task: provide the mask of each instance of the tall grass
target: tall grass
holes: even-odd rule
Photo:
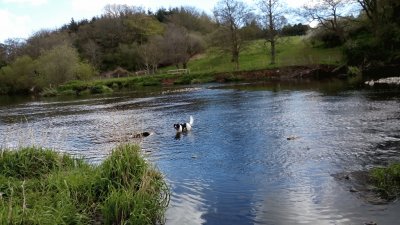
[[[384,168],[375,168],[371,170],[370,175],[372,179],[372,181],[379,189],[380,194],[384,197],[390,199],[395,198],[400,196],[400,163],[396,163]]]
[[[169,202],[169,191],[161,174],[147,163],[140,155],[140,147],[128,144],[115,148],[103,164],[96,166],[90,165],[80,159],[75,159],[66,155],[62,155],[50,150],[35,148],[23,148],[16,151],[1,150],[0,161],[0,224],[139,224],[154,224],[163,222],[163,214]]]

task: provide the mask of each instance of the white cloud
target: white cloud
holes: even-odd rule
[[[127,0],[84,0],[86,1],[78,0],[73,0],[71,1],[72,9],[77,11],[94,13],[99,14],[101,13],[105,5],[110,4],[120,4],[133,5],[137,5],[137,1]]]
[[[289,7],[296,8],[302,7],[307,1],[305,0],[286,0],[286,2]]]
[[[206,11],[210,11],[213,7],[216,1],[210,0],[196,1],[198,0],[163,0],[165,1],[157,0],[84,0],[86,1],[78,0],[72,0],[71,3],[73,10],[89,13],[96,13],[92,16],[101,14],[103,9],[105,5],[110,4],[122,4],[138,6],[144,7],[145,9],[149,9],[156,10],[162,7],[167,8],[171,7],[184,6],[193,6]]]
[[[30,25],[29,27],[30,20],[29,16],[17,16],[6,10],[0,9],[0,30],[2,30],[2,32],[0,32],[0,42],[4,41],[5,39],[12,38],[26,38],[31,31],[29,29]]]
[[[28,4],[37,6],[38,5],[42,5],[48,2],[46,1],[48,0],[3,0],[2,2],[6,3],[21,4]]]

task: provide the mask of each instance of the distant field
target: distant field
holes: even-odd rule
[[[285,66],[319,64],[338,64],[342,61],[342,56],[340,48],[315,48],[306,42],[302,36],[295,36],[282,39],[281,43],[277,45],[277,56],[275,65],[270,65],[269,48],[264,44],[264,40],[260,40],[249,43],[245,50],[240,55],[240,70],[246,70],[244,71],[262,69]],[[209,73],[233,71],[235,66],[230,61],[229,55],[224,55],[214,49],[209,49],[206,53],[190,61],[188,65],[192,73]]]

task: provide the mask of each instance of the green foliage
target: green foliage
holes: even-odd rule
[[[400,2],[396,0],[390,0],[374,1],[376,0],[370,2],[366,1],[359,1],[362,5],[367,14],[362,14],[358,19],[358,26],[354,26],[358,29],[352,29],[348,32],[349,38],[345,44],[344,51],[346,57],[350,65],[360,65],[364,67],[372,67],[375,65],[396,64],[400,64],[400,22],[399,18]]]
[[[26,93],[30,92],[43,91],[47,95],[54,95],[54,90],[58,85],[70,80],[77,79],[88,80],[92,78],[96,72],[94,68],[90,65],[80,61],[77,51],[73,48],[67,45],[60,45],[48,51],[44,51],[40,57],[35,60],[28,56],[17,57],[11,64],[0,69],[0,93],[5,94]]]
[[[335,32],[331,30],[324,29],[323,27],[318,27],[320,28],[313,29],[308,37],[310,43],[316,47],[320,47],[329,48],[337,47],[342,45],[344,41],[342,37]]]
[[[281,31],[283,36],[301,36],[306,35],[307,31],[311,28],[310,27],[309,25],[304,25],[300,23],[292,25],[290,24],[283,26],[282,31]]]
[[[36,67],[37,69],[37,62],[28,56],[23,56],[17,58],[14,62],[7,66],[0,69],[0,89],[3,89],[3,92],[10,93],[21,93],[26,92],[35,85],[35,81],[37,74]]]
[[[90,80],[94,77],[97,73],[94,67],[91,65],[87,63],[81,62],[80,61],[75,69],[75,77],[76,79],[85,81]]]
[[[90,87],[90,92],[91,94],[95,94],[112,93],[113,91],[113,90],[107,86],[103,85],[97,85]]]
[[[14,151],[2,150],[0,157],[0,224],[139,224],[151,224],[162,223],[164,212],[169,200],[169,191],[160,173],[149,166],[141,156],[139,146],[123,145],[116,148],[105,162],[98,166],[92,166],[79,159],[75,159],[65,155],[61,155],[49,150],[33,148],[27,148]]]
[[[65,45],[61,45],[54,48],[48,51],[43,53],[38,60],[38,64],[39,78],[37,84],[43,88],[50,85],[56,86],[65,82],[69,80],[75,79],[76,71],[79,64],[79,57],[77,51],[73,48],[69,46]]]
[[[356,76],[361,75],[361,69],[358,67],[354,66],[350,66],[349,65],[347,74],[351,76]]]
[[[392,198],[399,197],[400,195],[400,163],[396,163],[384,168],[374,168],[370,173],[373,183],[378,187],[381,194],[386,198]]]

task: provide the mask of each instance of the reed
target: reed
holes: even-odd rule
[[[163,215],[169,202],[169,190],[161,174],[144,160],[140,153],[140,148],[136,145],[127,144],[116,147],[102,165],[93,166],[80,159],[73,158],[67,155],[62,155],[51,150],[36,148],[24,148],[16,150],[2,150],[0,157],[0,224],[133,224],[151,224],[162,223],[164,219]]]

